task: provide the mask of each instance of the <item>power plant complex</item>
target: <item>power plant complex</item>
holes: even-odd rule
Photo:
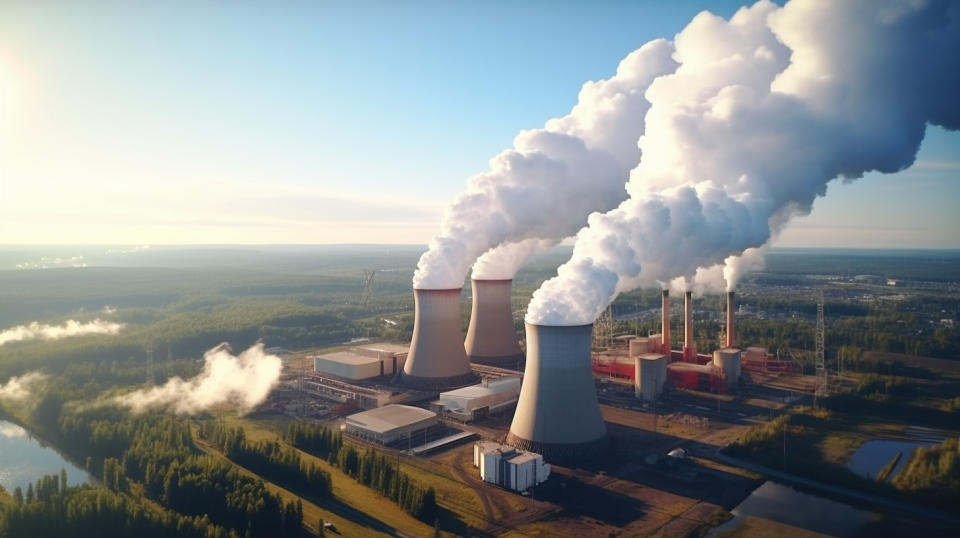
[[[790,368],[761,348],[737,349],[734,292],[726,292],[725,316],[726,330],[721,346],[709,354],[698,353],[693,336],[693,296],[688,290],[683,297],[683,340],[676,350],[671,340],[670,293],[663,289],[661,297],[661,331],[655,334],[617,336],[610,345],[594,344],[594,325],[554,325],[525,323],[525,351],[518,338],[511,302],[511,280],[472,279],[473,298],[468,329],[464,337],[461,315],[461,289],[414,289],[415,315],[412,337],[408,348],[400,344],[368,344],[312,357],[315,374],[300,380],[301,389],[371,411],[348,419],[347,432],[366,440],[390,444],[398,434],[406,436],[406,442],[431,436],[419,433],[426,427],[444,443],[443,427],[432,427],[437,417],[464,424],[490,416],[513,412],[508,431],[496,440],[524,452],[540,454],[549,462],[568,463],[589,459],[604,453],[610,442],[598,399],[597,379],[632,385],[633,396],[642,403],[657,400],[669,387],[721,394],[736,388],[742,371],[783,371]],[[423,402],[432,397],[423,417],[400,404]],[[394,411],[376,411],[385,405]]]

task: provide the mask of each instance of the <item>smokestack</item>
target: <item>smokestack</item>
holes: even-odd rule
[[[512,313],[511,294],[512,279],[498,280],[472,279],[473,296],[471,318],[464,346],[470,362],[517,367],[524,356],[519,346]]]
[[[506,442],[516,447],[542,454],[548,461],[571,462],[590,457],[602,452],[607,446],[606,428],[599,407],[590,364],[592,325],[564,326],[535,325],[526,323],[526,367],[518,403]]]
[[[734,291],[727,291],[726,314],[726,348],[735,348],[735,317],[734,313],[735,299]]]
[[[403,383],[413,388],[432,390],[442,390],[462,386],[475,381],[475,377],[470,368],[463,345],[463,336],[460,320],[460,289],[414,289],[415,303],[415,318],[413,334],[408,355],[403,368]]]
[[[692,309],[692,291],[686,291],[684,295],[684,336],[683,357],[684,361],[692,362],[696,362],[696,353],[693,336]]]
[[[670,357],[671,338],[670,331],[670,315],[669,294],[669,290],[664,289],[662,292],[662,347],[661,352],[666,355],[669,363]]]

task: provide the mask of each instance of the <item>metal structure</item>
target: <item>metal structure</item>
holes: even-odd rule
[[[696,362],[696,350],[693,333],[693,322],[692,291],[686,291],[684,295],[684,333],[683,356],[684,362]]]
[[[469,361],[483,364],[518,367],[525,356],[519,345],[512,311],[511,294],[512,280],[494,280],[472,279],[473,298],[470,322],[464,344]]]
[[[414,289],[415,305],[415,316],[413,334],[408,355],[403,367],[402,382],[409,387],[424,390],[443,390],[471,384],[477,380],[471,369],[466,355],[460,317],[460,289]]]
[[[567,326],[534,325],[526,323],[527,352],[525,372],[518,403],[506,442],[518,448],[543,454],[547,461],[572,462],[597,455],[606,449],[608,442],[606,428],[601,414],[591,370],[591,325]]]
[[[377,269],[365,269],[363,276],[363,292],[360,303],[361,308],[366,307],[372,294],[374,278],[377,272]]]
[[[824,312],[824,303],[823,294],[817,296],[817,315],[815,340],[816,352],[816,383],[815,398],[822,398],[829,395],[828,379],[828,375],[825,362],[825,335]]]
[[[612,306],[608,306],[601,314],[595,322],[593,326],[592,341],[592,345],[593,349],[610,349],[613,339],[613,329]]]

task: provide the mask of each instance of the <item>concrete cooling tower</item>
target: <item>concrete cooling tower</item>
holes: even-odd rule
[[[402,379],[404,384],[410,387],[425,390],[442,390],[458,387],[474,382],[477,377],[472,373],[464,348],[460,317],[460,289],[414,289],[415,303],[415,317],[414,328],[408,356],[404,365]]]
[[[472,283],[473,300],[471,318],[464,346],[470,362],[501,366],[517,367],[525,356],[519,345],[512,314],[511,293],[512,280],[490,280],[474,279]]]
[[[545,326],[526,323],[526,365],[519,400],[506,442],[518,448],[540,453],[549,461],[567,463],[591,457],[603,451],[608,443],[605,424],[601,415],[591,369],[591,345],[592,325],[570,326]]]

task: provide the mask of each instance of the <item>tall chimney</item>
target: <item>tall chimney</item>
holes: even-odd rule
[[[464,345],[468,359],[472,362],[501,366],[517,367],[525,356],[519,345],[513,318],[511,299],[511,280],[494,280],[472,279],[473,296],[471,318]]]
[[[735,296],[733,291],[727,291],[726,314],[726,348],[733,348],[736,346],[735,337]]]
[[[460,319],[460,289],[414,289],[415,303],[415,317],[413,333],[408,356],[404,365],[402,379],[404,384],[413,388],[428,390],[443,390],[468,384],[476,380],[476,376],[472,373],[463,345],[463,335]]]
[[[693,336],[692,309],[692,291],[686,291],[684,297],[684,335],[683,360],[689,362],[696,362],[696,353]]]
[[[568,326],[536,325],[525,323],[527,345],[525,370],[518,403],[506,442],[518,448],[542,454],[546,460],[567,463],[595,456],[606,449],[608,441],[606,429],[599,407],[591,369],[591,347],[592,325]]]
[[[669,294],[669,290],[664,289],[662,292],[662,347],[661,352],[666,355],[669,363],[670,357],[671,340],[670,329],[670,315]]]

